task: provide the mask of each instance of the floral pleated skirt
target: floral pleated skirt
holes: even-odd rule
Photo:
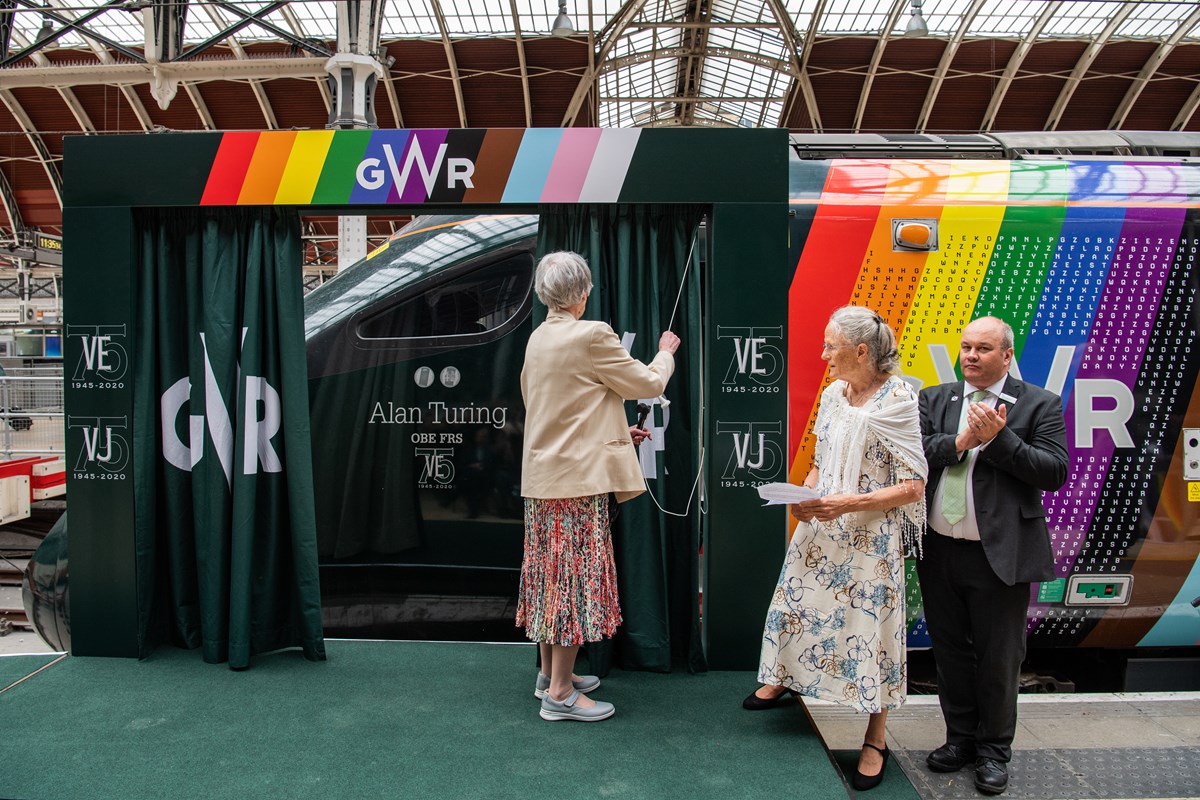
[[[525,498],[525,542],[516,620],[517,626],[524,627],[529,640],[565,646],[574,646],[611,637],[622,621],[610,532],[608,495],[603,494],[578,498],[558,499]]]

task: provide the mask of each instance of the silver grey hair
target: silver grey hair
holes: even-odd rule
[[[1010,324],[1000,318],[995,318],[1001,327],[1002,337],[1002,345],[1003,349],[1010,350],[1014,348],[1015,340],[1014,331]]]
[[[852,346],[863,344],[867,345],[869,358],[879,372],[896,373],[899,367],[899,360],[895,335],[890,327],[879,314],[867,308],[856,306],[845,306],[836,310],[830,317],[830,322]]]
[[[1009,323],[999,317],[991,316],[985,316],[971,320],[970,324],[982,321],[989,321],[993,323],[1000,329],[1001,339],[1001,349],[1010,350],[1014,348],[1015,338],[1013,329]]]
[[[545,305],[554,310],[562,310],[579,303],[592,288],[591,274],[587,262],[577,253],[566,251],[558,251],[545,254],[539,262],[535,272],[534,287],[537,296]]]

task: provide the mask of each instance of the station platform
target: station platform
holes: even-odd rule
[[[646,798],[776,798],[795,794],[809,800],[855,797],[838,765],[852,771],[866,720],[848,709],[816,702],[787,702],[769,712],[744,712],[740,700],[756,685],[752,672],[714,672],[698,675],[613,671],[594,695],[618,706],[614,718],[595,724],[544,722],[532,695],[535,652],[531,645],[330,640],[328,662],[310,663],[293,650],[260,657],[243,673],[203,663],[198,653],[162,647],[145,661],[70,657],[48,652],[0,655],[0,752],[5,753],[0,792],[2,798],[362,798]],[[1062,800],[1200,797],[1200,693],[1023,696],[1008,798]],[[888,716],[892,759],[883,785],[861,796],[879,800],[978,798],[969,770],[950,776],[929,772],[923,756],[943,739],[940,714],[934,697],[918,696]]]
[[[1200,692],[1021,695],[1018,702],[1018,726],[1008,789],[1001,797],[1016,800],[1133,800],[1153,798],[1200,799]],[[952,800],[985,797],[973,788],[973,772],[967,768],[956,774],[938,774],[928,769],[923,760],[930,750],[944,742],[944,728],[936,696],[911,694],[906,704],[888,715],[889,746],[922,800]],[[807,707],[823,740],[834,750],[857,750],[866,723],[852,710],[808,700]]]

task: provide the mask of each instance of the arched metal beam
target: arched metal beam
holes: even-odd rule
[[[15,63],[42,49],[53,45],[57,40],[70,31],[76,31],[91,46],[102,44],[124,55],[135,62],[144,62],[143,55],[86,27],[87,22],[121,5],[125,0],[107,0],[102,6],[88,10],[81,17],[66,13],[66,8],[53,8],[62,5],[54,0],[44,0],[44,4],[36,4],[31,0],[15,0],[18,4],[40,12],[46,20],[54,20],[63,26],[56,30],[51,30],[50,35],[36,41],[15,54],[10,54],[0,61],[0,68]]]
[[[3,172],[0,170],[0,202],[3,206],[7,216],[12,233],[13,240],[17,242],[19,233],[25,229],[20,209],[11,186]]]
[[[910,0],[895,0],[878,39],[859,98],[852,128],[852,132],[859,132],[866,109],[873,82],[877,74],[880,63],[888,42],[901,14],[909,7]]]
[[[681,46],[674,46],[645,51],[609,60],[598,69],[599,74],[650,61],[676,59],[696,54],[693,49]],[[794,78],[798,77],[798,73],[793,71],[794,67],[789,62],[771,58],[760,53],[731,48],[707,47],[707,54],[711,57],[739,60],[786,74]]]
[[[136,117],[143,131],[148,131],[152,128],[153,124],[149,114],[134,90],[129,86],[122,86],[118,89]],[[115,60],[109,51],[94,38],[85,36],[85,43],[103,66],[114,64]],[[72,0],[46,0],[51,5],[64,5]],[[61,8],[59,13],[69,17],[72,12],[65,8]],[[145,61],[139,56],[137,60],[141,64]],[[6,85],[10,85],[6,80]]]
[[[681,32],[681,44],[688,54],[681,58],[676,70],[675,82],[677,94],[687,97],[699,97],[707,53],[710,5],[708,0],[687,0],[682,23],[687,26]],[[685,125],[690,125],[695,117],[695,103],[675,103],[674,115]],[[658,30],[654,30],[653,35],[657,41]]]
[[[396,126],[399,128],[404,128],[403,118],[398,98],[393,82],[387,75],[379,82],[384,86],[389,102],[394,114]]]
[[[16,97],[7,89],[0,89],[0,102],[4,103],[18,123],[32,147],[48,178],[61,212],[62,206],[62,178],[48,150],[37,129]]]
[[[1126,2],[1117,11],[1080,57],[1070,76],[1064,84],[1048,117],[1043,130],[1052,131],[1056,129],[1073,95],[1096,58],[1110,39],[1136,8],[1137,4],[1133,2]]]
[[[1183,105],[1172,124],[1169,130],[1176,131],[1183,131],[1189,123],[1192,117],[1200,106],[1200,82],[1198,82],[1188,99]]]
[[[216,125],[202,96],[198,84],[187,82],[182,84],[205,130],[216,130]]]
[[[1116,130],[1121,128],[1141,93],[1162,64],[1178,44],[1183,37],[1200,23],[1200,5],[1198,5],[1176,29],[1168,39],[1160,43],[1131,85],[1122,100],[1109,125],[1110,129]]]
[[[301,39],[265,19],[266,16],[286,6],[289,0],[275,0],[268,5],[251,12],[242,9],[224,0],[207,0],[206,5],[213,5],[221,7],[240,19],[236,22],[230,23],[224,20],[218,23],[220,30],[208,39],[189,48],[180,54],[177,60],[188,60],[229,39],[243,28],[254,25],[273,33],[297,47],[315,55],[328,57],[334,55],[321,44]]]
[[[278,122],[271,104],[263,86],[263,80],[251,78],[248,82],[263,115],[268,128],[274,130],[279,128]],[[240,61],[248,59],[244,48],[231,31],[225,40],[234,54],[236,59]],[[220,28],[224,28],[228,26],[227,22],[220,14],[214,5],[206,3],[202,6],[214,24]],[[235,27],[235,31],[241,27]],[[188,96],[192,96],[191,91]]]
[[[299,38],[307,40],[311,38],[290,4],[281,9],[281,13],[288,25]],[[317,82],[318,90],[322,98],[327,115],[332,108],[332,99],[326,81],[321,80]],[[374,22],[374,30],[379,31],[379,21],[377,18]],[[384,1],[380,0],[379,5],[381,12]]]
[[[609,54],[617,41],[644,7],[646,0],[627,0],[604,30],[609,32],[607,37],[601,36],[602,43],[600,52],[594,63],[587,70],[578,84],[563,118],[562,127],[568,127],[573,124],[578,115],[583,102],[593,87],[600,70],[604,65]]]
[[[827,0],[819,0],[814,10],[809,28],[806,33],[801,55],[800,87],[805,94],[806,103],[808,103],[813,130],[820,133],[823,129],[820,114],[820,109],[815,96],[815,91],[812,85],[808,65],[815,38],[825,11]]]
[[[509,0],[519,64],[523,95],[526,127],[532,127],[532,110],[529,79],[518,9],[515,0]]]
[[[916,127],[916,132],[924,132],[926,128],[937,98],[954,59],[972,23],[987,0],[973,0],[971,5],[964,14],[957,29],[944,50],[932,81],[928,89]]]
[[[452,43],[440,0],[429,0],[432,9],[440,31],[445,51],[455,95],[456,102],[461,128],[467,128],[467,120],[461,80],[458,69]]]
[[[56,90],[76,120],[83,132],[88,133],[95,133],[95,127],[71,88],[67,86],[55,86]],[[54,65],[40,50],[32,54],[31,58],[40,68],[53,69]],[[20,32],[14,29],[11,34],[20,47],[25,47],[28,41]],[[5,85],[11,88],[11,84],[6,80]]]
[[[794,28],[791,18],[780,0],[767,0],[767,5],[778,24],[792,70],[791,75],[798,85],[806,81],[807,77],[801,66],[801,59],[797,33]],[[793,88],[783,104],[777,126],[784,127],[792,107],[792,100],[797,92]],[[801,90],[801,95],[805,97],[806,106],[808,101],[807,95]],[[808,106],[811,120],[812,114],[812,106]],[[814,22],[816,18],[816,12],[814,12]]]
[[[1006,94],[1013,82],[1022,63],[1037,40],[1045,26],[1053,17],[1062,4],[1062,0],[1056,0],[1046,6],[1011,56],[1004,73],[993,94],[979,130],[986,132],[992,129]]]

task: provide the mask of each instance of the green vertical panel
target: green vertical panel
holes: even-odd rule
[[[720,204],[713,207],[707,303],[708,307],[706,391],[709,406],[707,476],[709,510],[705,552],[704,625],[710,666],[715,669],[752,669],[757,665],[766,610],[777,579],[786,543],[786,512],[782,506],[764,508],[755,487],[762,483],[787,480],[785,351],[788,295],[787,208],[782,196],[779,204]]]
[[[132,368],[133,348],[131,211],[127,208],[69,208],[64,208],[64,236],[77,245],[64,248],[64,314],[67,321],[64,348],[67,490],[72,512],[68,530],[69,546],[72,654],[82,656],[137,657],[137,630],[134,516]]]
[[[71,136],[64,138],[64,163],[68,165],[66,173],[64,205],[77,207],[110,206],[199,205],[222,138],[221,133],[189,133],[140,136]]]
[[[788,188],[788,131],[779,129],[713,130],[642,129],[619,198],[622,203],[713,202],[753,202],[786,200]]]
[[[312,201],[313,205],[334,204],[343,204],[348,202],[353,189],[356,170],[365,153],[371,137],[371,131],[336,131],[326,156],[324,164]]]

